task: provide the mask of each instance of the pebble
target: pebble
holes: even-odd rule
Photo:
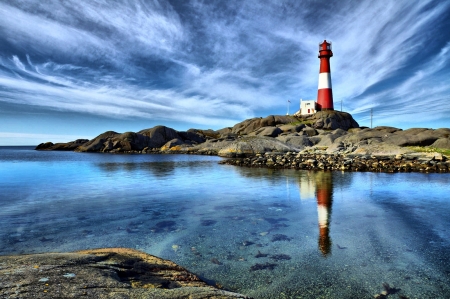
[[[231,158],[220,162],[220,164],[225,164],[238,166],[264,168],[285,169],[285,168],[311,170],[324,170],[355,171],[378,172],[433,172],[448,173],[450,170],[450,163],[445,156],[440,156],[438,161],[428,159],[426,162],[422,161],[419,154],[417,157],[407,157],[396,155],[371,156],[365,155],[332,154],[308,152],[309,153],[267,153],[263,156],[251,156],[244,158]]]

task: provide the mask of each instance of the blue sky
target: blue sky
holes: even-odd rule
[[[136,131],[162,124],[181,131],[191,128],[218,129],[233,125],[247,118],[287,113],[287,100],[291,100],[290,113],[297,111],[300,99],[316,99],[319,68],[318,43],[326,39],[332,41],[334,55],[331,59],[331,74],[335,108],[350,112],[361,125],[370,126],[370,109],[373,108],[373,125],[385,125],[403,128],[418,127],[438,128],[450,126],[450,1],[418,0],[383,0],[377,1],[327,0],[294,1],[228,0],[219,1],[181,0],[149,1],[66,0],[0,1],[0,145],[34,145],[44,141],[63,142],[81,138],[92,138],[105,131]]]

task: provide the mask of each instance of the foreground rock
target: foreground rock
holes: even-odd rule
[[[170,261],[161,259],[132,249],[115,248],[82,251],[71,253],[52,253],[12,256],[0,256],[0,298],[93,298],[100,299],[104,298],[155,299],[191,298],[195,299],[208,298],[212,299],[239,298],[249,298],[240,294],[224,291],[208,285],[192,273]]]

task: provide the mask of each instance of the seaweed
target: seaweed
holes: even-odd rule
[[[258,263],[252,266],[251,265],[250,271],[265,270],[265,269],[272,270],[278,265],[274,263],[270,263],[260,264]]]

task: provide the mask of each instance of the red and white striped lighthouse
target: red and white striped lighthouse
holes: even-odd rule
[[[318,58],[320,58],[320,69],[318,86],[318,90],[317,103],[321,111],[322,110],[334,110],[333,101],[331,81],[330,68],[330,63],[329,59],[333,56],[331,49],[331,42],[324,41],[319,44],[319,53]]]

